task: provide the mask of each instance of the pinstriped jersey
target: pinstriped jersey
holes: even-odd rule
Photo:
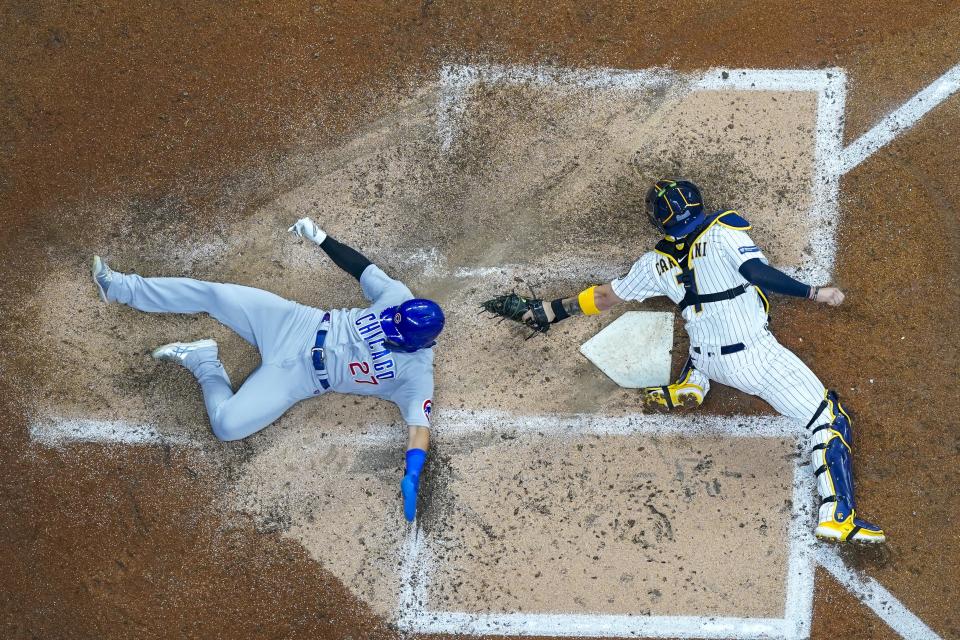
[[[737,215],[723,215],[711,222],[707,230],[695,238],[687,253],[697,293],[701,295],[721,292],[749,284],[739,271],[739,267],[748,260],[758,258],[766,263],[767,259],[745,231],[751,227]],[[760,335],[767,323],[767,312],[765,302],[756,287],[751,287],[734,299],[703,303],[698,311],[696,304],[686,307],[682,312],[691,345],[721,346],[743,342]],[[614,293],[622,299],[639,301],[658,296],[666,296],[679,305],[686,293],[681,278],[682,270],[678,262],[670,255],[653,250],[641,256],[633,265],[627,274],[611,282]]]

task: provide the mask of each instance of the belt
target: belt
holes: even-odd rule
[[[736,344],[724,345],[720,347],[720,355],[727,355],[735,353],[742,351],[747,347],[742,343],[734,343]],[[697,346],[693,347],[693,351],[698,354],[702,353],[701,348]]]
[[[328,389],[330,385],[327,377],[324,359],[324,349],[323,347],[328,331],[324,329],[318,331],[316,337],[314,346],[311,350],[311,356],[314,369],[318,372],[318,379],[320,384],[323,389]],[[322,319],[322,323],[327,323],[330,319],[330,314],[326,312]]]

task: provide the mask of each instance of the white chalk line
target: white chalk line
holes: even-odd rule
[[[830,573],[835,579],[876,614],[897,633],[912,640],[937,640],[941,638],[877,581],[848,567],[834,549],[822,546],[816,550],[816,562]]]
[[[552,437],[585,435],[608,436],[652,435],[686,437],[719,437],[780,438],[796,437],[803,432],[803,428],[787,418],[779,416],[738,416],[732,417],[701,415],[685,416],[635,413],[613,416],[593,414],[541,414],[525,415],[501,411],[445,409],[434,414],[431,427],[435,439],[487,434],[501,436],[536,435]],[[32,418],[29,425],[30,439],[41,445],[55,447],[81,443],[118,444],[165,444],[183,446],[202,446],[216,441],[208,431],[195,437],[185,434],[164,434],[155,425],[119,420],[99,420],[52,416]],[[334,444],[374,445],[402,441],[406,434],[398,424],[385,422],[366,424],[360,432],[324,434],[322,426],[317,426],[317,433],[304,441],[304,446],[323,446]]]
[[[860,164],[878,150],[892,141],[901,133],[912,127],[925,115],[960,89],[960,63],[950,69],[932,83],[918,93],[900,107],[885,117],[877,124],[844,149],[839,160],[839,173],[846,173]]]
[[[795,462],[792,501],[792,515],[788,533],[790,542],[784,617],[787,625],[784,637],[791,640],[801,640],[809,637],[812,622],[815,574],[813,560],[813,552],[816,541],[811,530],[811,524],[815,518],[814,496],[816,495],[814,477],[805,460],[799,457]]]
[[[540,414],[529,415],[489,410],[477,411],[448,409],[439,412],[431,428],[440,436],[465,435],[488,432],[504,434],[539,434],[547,436],[564,436],[577,434],[619,436],[641,435],[750,437],[757,438],[786,438],[795,437],[805,432],[804,427],[783,416],[725,416],[630,413],[623,415],[576,414],[572,415]]]
[[[160,433],[154,425],[133,423],[121,420],[98,420],[79,418],[57,417],[32,418],[28,427],[31,440],[41,445],[56,448],[79,443],[137,445],[192,445],[195,441],[185,435]]]
[[[839,156],[843,139],[843,125],[846,95],[846,75],[842,70],[834,69],[824,71],[824,87],[818,92],[814,144],[814,170],[811,185],[811,204],[808,215],[812,222],[810,226],[810,242],[811,258],[791,275],[818,285],[828,284],[831,280],[836,254],[837,224],[840,216],[839,203],[840,174],[835,171],[835,159]]]
[[[786,620],[775,618],[753,618],[677,616],[582,615],[568,614],[512,614],[490,615],[447,612],[425,612],[416,624],[403,627],[407,631],[426,634],[527,635],[550,637],[633,637],[656,638],[697,638],[731,640],[746,639],[767,639],[788,637],[788,626]]]

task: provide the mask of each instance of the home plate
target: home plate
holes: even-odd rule
[[[602,330],[580,347],[580,352],[609,377],[621,387],[637,388],[670,384],[671,352],[673,345],[673,329],[674,317],[673,313],[653,312],[627,312]]]

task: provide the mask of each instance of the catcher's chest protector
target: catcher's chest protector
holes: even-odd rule
[[[699,241],[715,223],[720,222],[735,229],[747,229],[751,226],[733,210],[714,213],[706,217],[704,224],[700,229],[680,239],[672,240],[665,238],[658,242],[655,249],[658,253],[668,256],[678,265],[682,272],[677,277],[677,282],[683,286],[685,291],[684,298],[677,304],[680,312],[693,305],[698,313],[703,310],[703,304],[733,299],[744,293],[751,285],[738,286],[719,292],[701,295],[697,290],[696,280],[693,269],[693,259],[705,252],[705,244]]]

